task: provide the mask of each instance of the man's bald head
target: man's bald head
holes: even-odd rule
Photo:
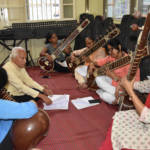
[[[13,62],[19,67],[21,68],[25,67],[26,61],[26,52],[24,48],[20,47],[14,47],[12,50],[10,57],[10,58],[12,61]]]

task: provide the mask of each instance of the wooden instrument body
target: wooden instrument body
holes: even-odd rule
[[[46,56],[43,56],[38,58],[38,63],[41,69],[48,72],[53,72],[54,66],[54,62],[49,60],[48,59]]]
[[[63,43],[59,45],[61,46],[57,46],[59,47],[51,54],[51,56],[53,60],[53,61],[49,61],[47,57],[44,56],[43,58],[43,56],[38,59],[38,63],[41,69],[46,70],[44,71],[52,72],[54,68],[54,60],[62,53],[62,55],[64,50],[79,34],[89,25],[90,21],[87,19],[85,19],[70,35],[63,41],[65,42],[61,42]]]
[[[84,64],[86,60],[88,59],[91,54],[95,52],[98,48],[104,46],[108,41],[109,40],[113,38],[114,38],[119,35],[120,31],[119,29],[113,26],[111,26],[108,33],[102,37],[95,43],[93,47],[89,49],[89,50],[82,53],[81,54],[78,58],[77,56],[73,62],[72,63],[71,57],[67,58],[67,63],[69,67],[68,67],[71,72],[74,72],[75,68],[82,64]],[[83,59],[84,58],[85,58],[87,59]]]
[[[28,119],[23,119],[15,120],[13,124],[12,131],[12,140],[14,148],[14,150],[28,150],[31,148],[32,148],[37,145],[40,140],[45,137],[49,129],[50,122],[48,114],[43,110],[41,109],[39,109],[38,113],[37,113],[32,117]],[[5,100],[15,101],[9,94],[6,89],[1,89],[0,92],[0,97]]]
[[[85,62],[81,63],[81,62],[79,58],[77,57],[75,57],[75,59],[72,63],[71,58],[72,57],[67,57],[66,61],[68,68],[70,71],[70,72],[74,73],[74,71],[78,66],[84,63]]]
[[[128,73],[127,78],[129,81],[133,80],[133,79],[135,76],[141,60],[143,56],[145,56],[147,54],[147,50],[146,46],[148,34],[150,30],[150,13],[148,13],[144,26],[144,29],[143,29],[139,43],[137,44],[136,53],[134,56],[133,60],[131,64],[131,66]],[[121,97],[121,101],[120,105],[119,110],[127,110],[132,107],[133,109],[134,107],[132,101],[130,101],[130,98],[126,92],[123,94],[126,95]]]
[[[15,150],[29,150],[29,149],[34,147],[47,135],[49,127],[49,117],[47,113],[41,109],[39,109],[38,113],[33,116],[32,118],[26,119],[16,120],[13,125],[12,130],[12,138],[14,149]]]

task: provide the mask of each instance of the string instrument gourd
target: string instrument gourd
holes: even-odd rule
[[[42,139],[45,137],[48,131],[49,127],[49,117],[47,113],[44,110],[40,109],[39,109],[37,113],[32,117],[28,119],[23,119],[15,120],[12,129],[12,140],[14,148],[14,150],[28,150],[31,148],[35,147],[40,141]],[[0,90],[0,97],[5,100],[15,101],[9,94],[5,88],[4,88]]]

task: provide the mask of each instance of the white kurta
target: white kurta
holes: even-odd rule
[[[87,79],[87,72],[88,66],[84,65],[82,65],[78,67],[75,69],[75,79],[79,82],[77,83],[82,84],[86,83]]]
[[[75,78],[78,82],[80,85],[85,84],[86,84],[87,80],[88,65],[82,65],[78,66],[75,70],[75,74],[74,72]],[[91,57],[89,57],[91,61],[95,61],[100,59],[106,57],[106,54],[104,49],[100,47],[99,49],[94,52],[94,53],[89,56]],[[89,50],[86,48],[84,48],[80,50],[77,50],[73,52],[76,56],[79,55],[86,50]]]
[[[146,107],[145,107],[140,117],[135,110],[124,111],[116,112],[113,118],[114,119],[112,129],[111,139],[113,148],[113,150],[120,150],[124,148],[128,149],[145,150],[150,150],[150,109],[149,109]]]

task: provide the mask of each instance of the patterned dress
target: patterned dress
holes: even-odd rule
[[[114,118],[112,129],[111,141],[112,141],[113,150],[120,150],[123,148],[129,149],[144,150],[150,150],[150,109],[146,107],[144,107],[144,108],[140,116],[139,116],[135,110],[131,110],[118,112],[114,115],[113,120]]]

